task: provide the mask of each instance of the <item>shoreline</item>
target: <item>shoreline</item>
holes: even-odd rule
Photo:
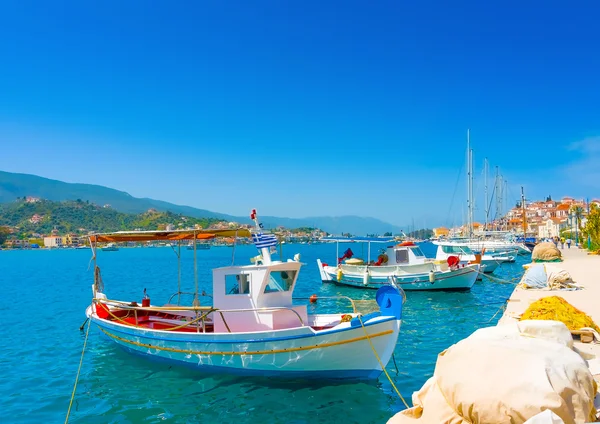
[[[600,255],[587,255],[587,250],[573,247],[569,249],[566,247],[561,250],[563,261],[551,264],[563,269],[569,273],[573,281],[583,289],[577,290],[538,290],[515,288],[509,299],[505,310],[497,325],[502,325],[518,321],[520,317],[532,303],[544,297],[551,296],[559,296],[578,309],[590,316],[596,324],[600,323],[600,305],[597,300],[600,299]],[[579,351],[591,356],[595,359],[600,360],[600,344],[594,343],[582,343],[578,338],[574,338],[574,345]],[[593,374],[600,386],[600,374]]]

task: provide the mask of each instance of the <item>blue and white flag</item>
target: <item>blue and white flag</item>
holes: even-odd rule
[[[273,234],[264,234],[261,233],[257,234],[252,234],[252,238],[254,243],[257,248],[264,248],[273,246],[277,246],[278,241],[277,237]]]

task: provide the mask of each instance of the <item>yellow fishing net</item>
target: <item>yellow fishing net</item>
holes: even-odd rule
[[[561,297],[557,296],[550,296],[537,300],[531,304],[520,318],[522,320],[553,320],[563,322],[569,330],[579,330],[585,327],[592,328],[600,332],[598,327],[588,315],[576,308]]]
[[[354,300],[354,304],[356,308],[356,312],[365,315],[369,313],[379,311],[379,306],[376,301],[377,300]]]

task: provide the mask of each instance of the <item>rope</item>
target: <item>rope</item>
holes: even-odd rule
[[[521,279],[523,277],[516,277],[510,280],[507,280],[496,277],[493,277],[490,275],[483,273],[482,275],[492,281],[503,284],[513,284],[517,281]]]
[[[387,371],[385,366],[381,360],[365,327],[360,315],[357,316],[363,329],[367,339],[379,364],[381,367],[391,385],[408,410],[410,407],[394,383]]]
[[[72,407],[79,379],[83,361],[85,351],[87,343],[90,328],[91,324],[91,320],[88,321],[88,325],[85,336],[84,343],[81,354],[79,366],[78,368],[74,385],[65,420],[65,424],[67,424],[69,420],[70,414]]]

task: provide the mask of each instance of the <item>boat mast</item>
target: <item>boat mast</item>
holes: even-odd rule
[[[526,208],[525,206],[525,198],[524,193],[523,186],[521,186],[521,203],[523,218],[522,216],[523,233],[523,237],[525,241],[527,230]]]
[[[473,195],[472,156],[472,151],[470,147],[470,131],[468,128],[467,133],[467,198],[467,208],[468,206],[467,215],[467,229],[468,237],[471,238],[473,231]]]
[[[271,263],[271,256],[269,247],[264,247],[260,248],[262,259],[263,264],[268,265],[272,264]],[[261,235],[263,226],[259,223],[257,215],[256,209],[253,209],[251,213],[250,218],[254,221],[256,230],[256,232]]]
[[[488,198],[488,183],[487,179],[488,169],[488,162],[487,158],[485,158],[484,163],[484,182],[485,204],[485,229],[487,232],[488,226],[488,217],[489,213]]]

